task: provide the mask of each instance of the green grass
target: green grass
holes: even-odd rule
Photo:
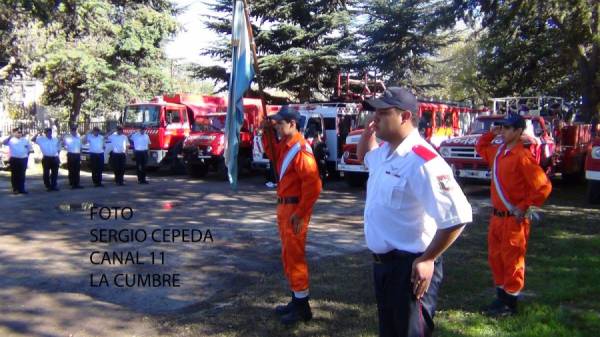
[[[435,336],[468,337],[498,336],[523,337],[594,337],[600,334],[600,210],[586,208],[578,191],[559,187],[544,210],[544,223],[532,227],[527,258],[526,286],[520,313],[514,317],[495,319],[480,314],[480,308],[491,301],[494,293],[486,253],[487,216],[477,216],[458,241],[445,255],[444,266],[445,276],[439,299]],[[272,310],[273,305],[287,301],[286,285],[280,273],[265,274],[257,283],[249,285],[239,293],[234,292],[215,298],[212,304],[161,319],[156,325],[168,336],[377,336],[376,304],[373,293],[370,256],[368,251],[354,254],[324,259],[311,263],[312,304],[315,317],[313,321],[288,329],[281,326]]]

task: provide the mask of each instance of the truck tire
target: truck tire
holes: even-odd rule
[[[351,187],[365,187],[368,177],[369,176],[365,173],[348,172],[344,172],[344,178],[347,184]]]
[[[208,168],[206,165],[200,164],[187,164],[186,166],[186,170],[189,176],[193,178],[201,178],[206,176],[208,172]]]
[[[587,199],[590,204],[600,204],[600,181],[590,180],[588,180],[587,189]]]

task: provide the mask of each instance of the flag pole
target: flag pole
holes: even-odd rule
[[[264,118],[267,119],[268,115],[267,114],[266,103],[262,78],[259,71],[259,67],[257,55],[256,45],[249,15],[248,9],[248,5],[247,0],[242,0],[244,4],[244,11],[247,24],[247,31],[249,39],[252,49],[254,64],[255,74],[255,78],[259,88],[259,94],[264,114]],[[271,153],[271,158],[273,158],[270,165],[273,170],[277,184],[279,179],[275,165],[277,162],[276,154],[274,150],[274,136],[271,128],[267,129],[263,131],[268,133],[269,142]]]

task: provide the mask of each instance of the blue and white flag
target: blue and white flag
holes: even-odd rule
[[[229,94],[225,133],[225,149],[224,158],[228,171],[228,178],[233,190],[237,189],[238,169],[238,157],[240,138],[240,131],[244,118],[243,96],[248,89],[254,77],[253,56],[248,32],[250,28],[245,16],[244,7],[244,2],[240,0],[235,0],[233,18],[232,41],[232,68],[229,83]]]

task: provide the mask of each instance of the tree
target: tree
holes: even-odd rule
[[[163,70],[165,66],[165,56],[161,48],[163,40],[174,33],[177,27],[173,17],[175,10],[169,1],[153,0],[140,1],[104,0],[29,1],[23,0],[13,5],[17,13],[28,19],[31,25],[44,32],[47,39],[37,47],[30,59],[26,59],[24,54],[17,51],[13,57],[18,60],[12,68],[29,71],[35,76],[43,80],[46,88],[44,99],[49,105],[70,107],[69,123],[77,122],[82,109],[89,113],[97,109],[104,111],[118,110],[133,97],[149,97],[167,89],[167,79]],[[2,32],[6,36],[15,36],[18,26],[14,25]]]
[[[479,18],[484,28],[481,47],[480,68],[482,75],[492,86],[489,90],[498,95],[511,94],[555,94],[575,99],[582,96],[582,111],[587,119],[598,113],[598,106],[600,102],[600,3],[596,0],[510,0],[506,1],[488,0],[463,0],[454,2],[439,13],[446,17],[462,18],[466,16],[472,18]]]
[[[351,18],[347,0],[310,0],[306,1],[292,0],[275,1],[270,0],[251,1],[249,11],[251,15],[259,57],[259,74],[266,87],[276,88],[289,92],[296,100],[307,101],[331,95],[336,76],[340,69],[348,66],[348,60],[340,56],[352,49],[353,41],[350,31]],[[223,60],[231,59],[230,50],[231,14],[232,4],[231,0],[219,0],[210,8],[219,15],[208,16],[205,26],[223,36],[222,42],[204,53]],[[227,82],[228,76],[226,68],[221,66],[197,67],[197,77]]]
[[[415,85],[415,80],[429,71],[431,66],[429,57],[437,54],[440,48],[446,46],[453,41],[452,34],[439,28],[442,26],[433,14],[438,10],[438,2],[426,0],[407,0],[399,1],[377,0],[369,0],[364,2],[360,8],[366,18],[366,22],[360,25],[359,34],[362,46],[358,64],[359,69],[372,69],[383,76],[390,84],[412,86],[420,92],[427,88],[428,84]]]

